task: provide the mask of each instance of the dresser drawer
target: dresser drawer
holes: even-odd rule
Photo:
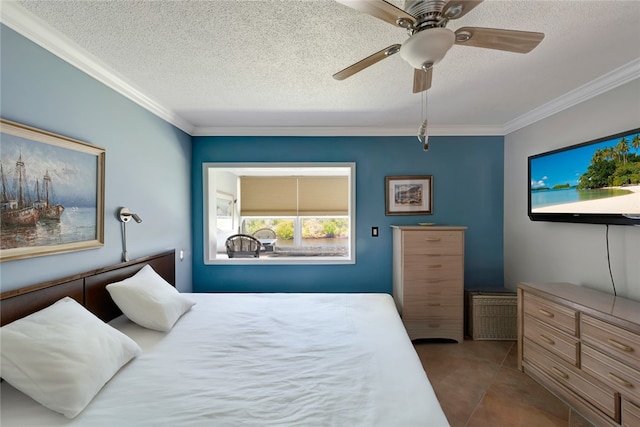
[[[635,400],[640,401],[640,371],[620,362],[585,344],[586,345],[582,345],[581,362],[582,370],[590,374],[604,382],[620,392],[623,396],[627,396]]]
[[[438,338],[455,336],[463,325],[462,319],[452,319],[450,315],[445,316],[435,316],[429,319],[417,321],[407,320],[402,320],[411,338],[418,336],[422,338]]]
[[[454,315],[463,316],[463,305],[460,298],[455,299],[451,297],[442,297],[429,299],[423,298],[410,300],[405,305],[402,316],[403,320],[425,320],[450,318]]]
[[[405,305],[411,301],[420,301],[444,303],[447,302],[454,302],[461,305],[464,303],[463,296],[463,288],[461,280],[443,280],[436,283],[430,283],[422,281],[407,281],[405,285],[404,296],[405,294]]]
[[[438,279],[440,280],[420,279],[408,280],[405,283],[404,296],[410,298],[417,297],[421,297],[435,298],[455,296],[456,298],[460,298],[460,302],[463,303],[463,285],[461,279]]]
[[[404,233],[403,237],[404,241],[404,255],[434,254],[447,255],[463,255],[463,234],[455,231],[438,231],[426,230],[424,231],[414,231],[410,233]]]
[[[577,312],[574,310],[556,303],[546,300],[530,294],[526,293],[524,300],[524,313],[529,315],[566,332],[573,336],[577,336]]]
[[[523,356],[525,360],[534,365],[543,372],[554,380],[578,394],[589,403],[597,408],[602,412],[615,421],[619,421],[619,403],[618,394],[616,391],[597,380],[580,372],[579,369],[556,357],[535,344],[529,340],[525,338],[523,350]]]
[[[580,333],[582,341],[608,354],[633,366],[640,366],[640,336],[617,326],[613,325],[583,314],[581,317],[581,328]]]
[[[621,419],[623,427],[635,427],[640,426],[640,407],[629,401],[623,398],[622,403],[622,419]]]
[[[445,279],[462,279],[464,270],[463,259],[461,256],[451,255],[438,256],[420,255],[409,255],[405,257],[404,264],[405,280],[426,279],[433,283]]]
[[[575,366],[577,366],[579,346],[578,339],[550,327],[532,317],[524,315],[524,336],[534,343],[551,352],[557,356]]]

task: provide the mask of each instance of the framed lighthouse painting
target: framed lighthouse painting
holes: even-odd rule
[[[5,261],[101,247],[104,243],[104,194],[105,150],[90,144],[0,118],[0,210],[1,214],[0,237],[0,261]]]

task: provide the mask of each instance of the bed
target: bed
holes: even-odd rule
[[[1,384],[0,421],[1,426],[142,426],[146,425],[217,426],[449,426],[389,294],[179,294],[194,303],[167,331],[150,329],[132,321],[122,313],[107,285],[126,282],[149,269],[171,285],[175,285],[175,253],[169,251],[155,255],[0,295],[0,312],[2,325],[28,320],[30,314],[63,302],[84,307],[113,328],[141,349],[113,375],[78,414],[70,417],[47,408],[13,387],[8,379]]]

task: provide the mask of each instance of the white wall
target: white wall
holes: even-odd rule
[[[640,127],[640,78],[633,81],[508,135],[505,137],[504,206],[504,250],[505,286],[514,289],[520,281],[537,282],[569,282],[613,294],[613,287],[608,268],[606,244],[606,225],[534,222],[527,217],[527,156]],[[640,227],[626,226],[609,226],[609,243],[612,275],[618,296],[640,300]]]

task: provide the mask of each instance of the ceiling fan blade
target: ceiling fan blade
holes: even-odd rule
[[[401,44],[394,44],[361,60],[354,64],[334,74],[333,78],[337,80],[343,80],[360,71],[400,51]]]
[[[444,18],[452,19],[456,19],[460,18],[465,15],[470,11],[483,2],[483,0],[450,0],[443,8],[442,14]]]
[[[417,93],[428,90],[431,86],[432,77],[432,73],[433,67],[432,67],[425,71],[417,69],[414,69],[414,74],[413,93]]]
[[[336,0],[337,2],[380,19],[393,25],[403,28],[412,27],[416,22],[416,18],[403,10],[383,0]]]
[[[544,33],[510,30],[473,27],[464,27],[456,30],[456,40],[455,44],[500,50],[521,53],[527,53],[534,49],[544,38]]]

